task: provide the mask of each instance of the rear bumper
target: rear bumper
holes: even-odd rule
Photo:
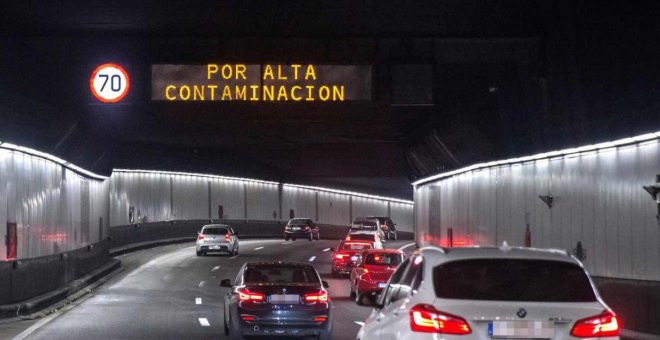
[[[244,336],[265,336],[308,337],[312,336],[324,339],[328,339],[332,329],[332,314],[330,306],[326,304],[327,307],[314,310],[301,311],[295,315],[284,316],[276,311],[263,311],[239,308],[235,305],[230,306],[231,320],[231,326],[233,330],[237,330]],[[253,315],[257,318],[253,321],[243,321],[240,316],[246,314]],[[326,321],[321,323],[311,321],[314,316],[326,316]]]
[[[329,336],[331,332],[331,322],[327,322],[322,325],[280,325],[260,324],[256,323],[242,326],[241,332],[243,336],[264,336],[303,337],[317,337],[325,335]]]
[[[333,263],[332,266],[334,272],[336,272],[346,274],[350,274],[350,273],[356,265],[355,264],[347,263]]]
[[[309,235],[313,232],[309,231],[301,231],[289,232],[285,231],[285,237],[309,237]]]

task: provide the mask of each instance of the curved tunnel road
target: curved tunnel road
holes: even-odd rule
[[[197,257],[192,243],[159,247],[120,256],[124,270],[75,307],[58,313],[52,320],[32,330],[27,339],[214,339],[223,338],[223,299],[227,289],[217,286],[220,280],[226,278],[234,279],[242,264],[248,261],[275,260],[311,262],[330,285],[329,292],[334,305],[333,316],[333,339],[355,339],[359,326],[369,313],[369,308],[357,306],[349,297],[350,284],[347,279],[334,279],[330,273],[331,256],[328,248],[337,246],[339,241],[286,241],[279,240],[242,240],[239,256],[214,255]],[[411,241],[391,241],[386,244],[386,248],[400,248]],[[414,247],[407,247],[407,252],[411,251]]]

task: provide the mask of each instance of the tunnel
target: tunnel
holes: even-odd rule
[[[0,339],[108,339],[271,338],[367,339],[438,338],[495,339],[660,338],[660,119],[657,7],[652,3],[536,0],[532,1],[424,0],[409,3],[392,1],[169,1],[149,2],[92,0],[84,3],[25,1],[2,4],[0,34],[0,276]]]

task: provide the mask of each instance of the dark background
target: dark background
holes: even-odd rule
[[[605,141],[660,130],[660,84],[659,13],[654,1],[476,1],[470,0],[374,1],[34,1],[4,1],[0,15],[0,140],[52,153],[94,172],[109,174],[113,167],[192,171],[338,187],[411,199],[410,180],[474,163]],[[268,63],[371,64],[374,75],[373,101],[344,103],[171,103],[150,101],[150,65],[156,63],[209,63]],[[88,79],[95,66],[112,61],[124,66],[132,78],[132,90],[120,105],[100,105],[89,92]]]

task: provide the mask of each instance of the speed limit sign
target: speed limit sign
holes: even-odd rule
[[[93,95],[100,101],[106,103],[116,103],[122,100],[128,93],[130,86],[130,80],[127,72],[119,65],[111,63],[107,63],[97,67],[93,72],[89,81],[90,89]]]

